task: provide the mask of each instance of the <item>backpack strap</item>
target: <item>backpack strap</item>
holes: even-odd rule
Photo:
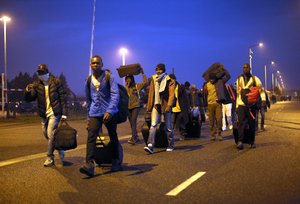
[[[108,81],[110,80],[111,72],[109,69],[105,69],[105,80]],[[92,75],[89,75],[87,79],[87,86],[90,93],[90,91],[91,79]]]

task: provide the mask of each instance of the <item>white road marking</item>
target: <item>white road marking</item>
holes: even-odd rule
[[[199,172],[197,173],[179,185],[175,188],[170,191],[165,195],[169,196],[175,196],[179,194],[179,193],[185,189],[194,182],[205,174],[207,172]]]
[[[3,161],[0,162],[0,167],[2,167],[14,164],[21,162],[28,161],[30,160],[42,158],[46,156],[46,153],[39,153],[37,154],[29,155],[16,158]],[[72,152],[78,150],[80,150],[86,148],[86,144],[82,144],[82,145],[77,146],[77,148],[72,150],[68,150],[67,152]],[[123,135],[125,136],[121,136],[120,139],[125,139],[131,137],[131,135]],[[57,154],[56,152],[55,154]]]

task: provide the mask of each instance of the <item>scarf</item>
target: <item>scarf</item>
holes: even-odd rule
[[[167,74],[166,73],[162,73],[164,74],[158,75],[156,76],[155,81],[155,97],[154,104],[161,104],[161,101],[159,93],[163,92],[165,89],[167,81],[167,76],[166,78]]]

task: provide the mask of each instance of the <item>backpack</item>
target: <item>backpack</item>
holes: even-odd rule
[[[246,88],[242,87],[241,94],[241,98],[245,105],[250,107],[257,104],[259,101],[260,94],[259,89],[260,88],[256,86],[256,83],[255,78],[256,77],[252,76],[253,84],[253,86],[249,88]]]
[[[126,89],[123,85],[119,84],[118,83],[119,95],[119,99],[117,117],[117,121],[118,125],[120,123],[126,122],[129,112],[128,107],[129,97],[127,93]],[[106,69],[105,72],[105,80],[108,81],[110,80],[110,70]],[[87,80],[87,85],[90,92],[91,76],[91,75],[90,75]]]

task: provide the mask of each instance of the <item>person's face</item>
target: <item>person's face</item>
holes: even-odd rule
[[[163,74],[164,73],[162,69],[156,69],[156,74],[159,75]]]
[[[243,67],[243,73],[246,74],[250,74],[250,67],[246,64],[244,64]]]
[[[132,81],[133,80],[129,77],[127,77],[126,80],[126,84],[130,85]]]
[[[103,64],[102,59],[98,57],[93,57],[90,61],[90,65],[91,69],[95,72],[100,72],[102,70]]]

